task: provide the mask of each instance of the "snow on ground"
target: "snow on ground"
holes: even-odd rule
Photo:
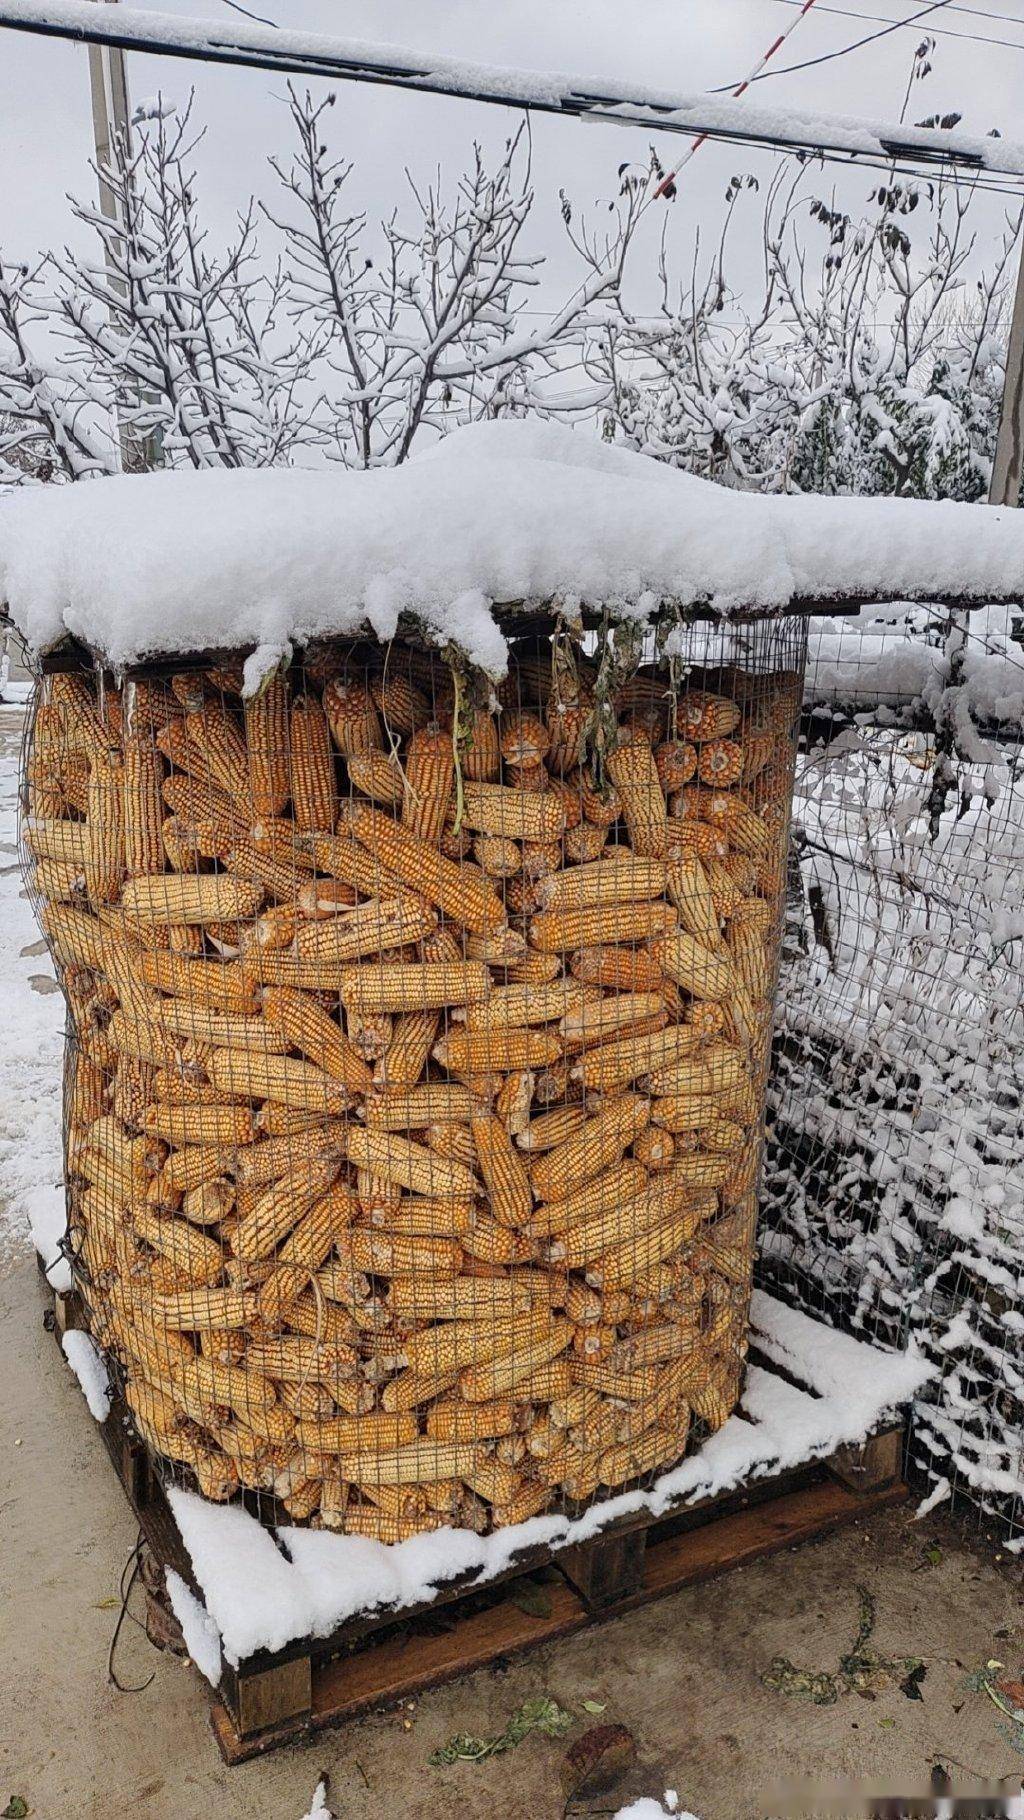
[[[62,1349],[78,1381],[91,1413],[98,1422],[105,1421],[110,1411],[111,1393],[109,1375],[102,1354],[89,1334],[80,1330],[68,1330],[61,1339]]]
[[[174,470],[104,479],[78,486],[18,489],[0,506],[0,592],[31,649],[43,651],[69,632],[116,665],[157,653],[269,646],[365,629],[388,640],[405,613],[496,676],[504,672],[507,645],[490,609],[504,602],[576,601],[647,620],[663,601],[707,602],[717,611],[884,593],[925,600],[960,595],[982,602],[1012,598],[1024,569],[1024,520],[1018,512],[946,502],[749,494],[717,486],[581,431],[550,423],[503,420],[467,426],[397,468],[339,472],[299,470]]]
[[[22,884],[17,853],[17,785],[22,722],[21,706],[0,708],[0,978],[3,982],[0,1097],[0,1262],[28,1236],[30,1225],[38,1232],[43,1256],[53,1259],[56,1241],[64,1230],[63,1193],[57,1188],[62,1174],[61,1104],[64,1010],[51,965]]]

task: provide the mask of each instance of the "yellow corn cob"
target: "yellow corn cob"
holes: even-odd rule
[[[161,789],[163,774],[162,758],[155,748],[133,740],[126,745],[123,763],[123,813],[125,836],[125,864],[129,875],[158,873],[164,869],[164,854],[161,830],[163,818]]]
[[[464,1124],[469,1118],[472,1102],[468,1089],[453,1083],[432,1082],[402,1090],[388,1088],[377,1092],[367,1099],[364,1111],[367,1126],[374,1129],[404,1132],[423,1128],[435,1122],[448,1121]]]
[[[660,897],[665,892],[667,869],[659,859],[638,857],[621,848],[615,848],[607,858],[565,870],[543,881],[540,887],[541,900],[545,909],[581,909],[603,905],[615,905]]]
[[[212,1045],[238,1052],[253,1051],[263,1057],[283,1053],[288,1047],[287,1037],[271,1023],[261,1015],[249,1016],[215,1009],[184,999],[162,999],[154,1011],[154,1019],[165,1030],[204,1045]]]
[[[564,832],[565,814],[558,796],[514,789],[494,783],[480,783],[469,780],[464,785],[463,817],[466,825],[475,831],[520,841],[545,842],[557,839]]]
[[[289,1334],[262,1337],[248,1346],[244,1357],[248,1368],[262,1377],[283,1381],[320,1382],[341,1389],[343,1382],[353,1376],[358,1366],[355,1352],[311,1335]]]
[[[395,875],[380,864],[379,860],[355,841],[346,824],[341,824],[341,831],[336,835],[316,836],[311,839],[311,854],[318,869],[366,897],[382,899],[404,894],[405,887]],[[344,909],[344,905],[326,906],[333,911]]]
[[[690,1225],[689,1237],[709,1213],[707,1197],[695,1199],[696,1190],[687,1179],[678,1179],[676,1169],[651,1181],[636,1194],[597,1214],[584,1215],[580,1223],[561,1231],[550,1247],[552,1260],[572,1269],[586,1268],[612,1249],[625,1251],[631,1242],[642,1243],[653,1228],[675,1217]],[[636,1270],[646,1269],[648,1265],[637,1262]],[[617,1287],[610,1283],[602,1286]]]
[[[498,931],[485,935],[468,933],[465,939],[466,958],[506,969],[527,954],[526,938],[516,930],[503,928]]]
[[[733,1120],[725,1118],[718,1118],[701,1128],[699,1133],[700,1143],[705,1150],[715,1155],[721,1154],[735,1157],[742,1148],[746,1134],[743,1125]]]
[[[176,1206],[181,1196],[204,1183],[221,1177],[229,1171],[235,1159],[235,1151],[219,1146],[190,1145],[173,1152],[152,1179],[146,1194],[147,1203],[153,1207]]]
[[[601,993],[570,980],[558,980],[547,984],[518,984],[491,988],[479,1002],[471,1006],[466,1015],[467,1028],[473,1030],[488,1030],[498,1032],[555,1020],[601,1002]]]
[[[486,1213],[476,1212],[471,1228],[462,1239],[463,1249],[468,1257],[488,1265],[507,1265],[529,1261],[532,1254],[531,1243],[509,1227],[502,1225]]]
[[[635,1159],[627,1159],[560,1198],[534,1208],[527,1230],[531,1236],[540,1238],[570,1230],[581,1221],[615,1208],[646,1189],[649,1181],[646,1172]]]
[[[191,1223],[202,1226],[217,1225],[231,1214],[234,1207],[235,1193],[234,1184],[223,1177],[202,1183],[184,1195],[182,1210],[185,1216]]]
[[[714,950],[721,947],[720,913],[706,871],[699,858],[695,855],[676,861],[668,867],[667,894],[677,909],[683,929],[693,936],[706,948]]]
[[[386,868],[443,910],[446,917],[468,929],[480,933],[501,928],[505,920],[503,905],[486,881],[454,863],[446,860],[431,846],[391,821],[379,810],[359,805],[354,808],[350,824],[352,833]]]
[[[563,850],[566,862],[578,863],[593,863],[599,861],[607,850],[608,828],[584,822],[577,826],[568,828],[563,838]]]
[[[130,965],[145,984],[169,995],[186,999],[202,1007],[243,1014],[256,1011],[256,992],[253,983],[235,963],[186,958],[166,952],[139,950],[132,953]]]
[[[312,1164],[317,1162],[340,1161],[344,1158],[347,1140],[347,1126],[340,1123],[304,1126],[301,1131],[262,1139],[240,1153],[236,1159],[234,1172],[238,1182],[250,1185],[265,1185],[275,1180],[306,1159]]]
[[[688,1056],[684,1055],[676,1063],[668,1063],[651,1071],[649,1085],[654,1094],[703,1094],[711,1092],[720,1094],[745,1085],[749,1077],[746,1057],[742,1049],[727,1043],[706,1043]]]
[[[403,1275],[419,1273],[457,1274],[462,1264],[462,1247],[453,1239],[395,1235],[368,1228],[360,1228],[352,1233],[350,1241],[351,1256],[355,1267],[370,1274],[385,1275]]]
[[[148,1106],[141,1121],[145,1132],[177,1145],[188,1144],[203,1144],[226,1147],[251,1144],[254,1136],[252,1114],[247,1108],[229,1105],[172,1106],[156,1102]]]
[[[539,1298],[539,1287],[524,1279],[523,1273],[489,1278],[462,1277],[452,1280],[439,1278],[420,1280],[398,1278],[391,1282],[387,1300],[395,1314],[405,1318],[474,1321],[528,1313]]]
[[[409,735],[431,719],[430,703],[426,695],[405,677],[385,671],[384,675],[370,680],[370,691],[373,702],[380,713],[386,727],[398,733]]]
[[[248,796],[249,776],[248,760],[245,741],[235,721],[216,700],[211,700],[198,710],[186,713],[184,726],[188,745],[199,754],[201,764],[213,779],[232,800],[245,802]]]
[[[587,1113],[582,1103],[558,1106],[532,1120],[526,1129],[517,1136],[518,1147],[531,1154],[552,1150],[576,1134],[586,1122]]]
[[[515,767],[533,767],[541,765],[547,755],[551,743],[549,731],[535,716],[528,713],[516,713],[504,721],[500,739],[500,752],[506,764]]]
[[[267,895],[280,902],[292,905],[304,874],[291,855],[286,859],[275,859],[258,850],[252,841],[236,841],[231,845],[222,845],[209,856],[219,859],[234,877],[260,886]]]
[[[461,1374],[459,1381],[460,1394],[469,1402],[486,1402],[507,1394],[530,1379],[531,1375],[559,1357],[571,1344],[573,1329],[569,1321],[554,1319],[549,1330],[538,1337],[526,1338],[512,1350],[493,1359],[471,1366]]]
[[[457,1374],[454,1370],[446,1372],[402,1370],[385,1385],[380,1398],[384,1411],[397,1413],[411,1411],[450,1392],[457,1383]]]
[[[371,1223],[389,1237],[443,1237],[459,1239],[465,1247],[465,1235],[469,1234],[474,1224],[475,1214],[473,1203],[468,1201],[434,1200],[423,1197],[402,1198],[394,1208],[376,1210],[371,1216]]]
[[[670,1430],[652,1427],[641,1437],[611,1448],[602,1455],[598,1469],[600,1483],[609,1486],[617,1486],[650,1473],[679,1459],[685,1451],[687,1433],[680,1434],[676,1427]]]
[[[667,1013],[663,994],[659,992],[616,993],[560,1019],[559,1030],[568,1047],[600,1042],[611,1036],[641,1025],[649,1029],[658,1028],[666,1021]]]
[[[173,1039],[150,1022],[122,1010],[115,1013],[110,1020],[106,1033],[115,1055],[127,1055],[160,1069],[175,1070],[179,1061],[179,1051]]]
[[[597,905],[578,910],[570,909],[547,911],[533,918],[528,928],[531,946],[542,950],[558,952],[579,948],[590,948],[606,942],[641,943],[664,935],[673,929],[679,920],[675,907],[662,902],[632,903]]]
[[[728,949],[740,979],[754,1000],[763,1000],[768,997],[771,989],[772,966],[765,934],[758,928],[736,923],[734,919],[730,925],[727,940]]]
[[[730,996],[736,981],[733,964],[727,955],[706,946],[687,930],[680,930],[659,942],[657,953],[665,972],[693,996],[702,999],[722,1000]]]
[[[336,678],[326,684],[323,693],[323,705],[335,744],[345,757],[373,750],[382,750],[384,745],[383,732],[370,692],[362,683]]]
[[[256,1315],[256,1296],[229,1288],[196,1287],[176,1294],[154,1296],[150,1311],[155,1326],[173,1330],[197,1332],[207,1329],[236,1329],[249,1326]]]
[[[84,870],[74,862],[46,859],[41,859],[36,864],[31,875],[33,891],[40,897],[51,902],[72,902],[78,900],[85,891]]]
[[[475,1146],[471,1130],[466,1126],[445,1122],[430,1125],[425,1134],[426,1146],[436,1155],[461,1162],[472,1168],[476,1160]]]
[[[119,757],[97,756],[91,764],[89,778],[86,848],[84,869],[87,895],[93,903],[110,903],[118,897],[124,877],[125,865],[123,767]]]
[[[338,1173],[338,1164],[333,1158],[326,1161],[303,1161],[290,1168],[257,1198],[255,1206],[237,1222],[231,1243],[235,1257],[254,1264],[270,1255],[309,1210],[325,1194]]]
[[[658,991],[667,983],[660,965],[646,949],[609,946],[584,948],[572,956],[571,971],[582,983],[607,987],[619,991]]]
[[[470,1404],[454,1397],[443,1398],[428,1409],[426,1416],[426,1431],[428,1436],[441,1442],[474,1442],[514,1434],[519,1424],[516,1406],[510,1399],[498,1399],[488,1402]]]
[[[573,1072],[586,1088],[604,1092],[623,1087],[630,1081],[691,1055],[699,1046],[699,1038],[695,1030],[677,1025],[644,1033],[634,1032],[583,1055]]]
[[[740,724],[741,712],[736,703],[724,697],[697,690],[687,692],[678,703],[678,721],[689,739],[698,742],[726,737]]]
[[[210,1079],[219,1091],[249,1099],[270,1100],[308,1112],[320,1119],[341,1117],[351,1104],[351,1095],[341,1084],[312,1063],[288,1056],[216,1048],[210,1056]]]
[[[68,1121],[73,1131],[100,1116],[104,1108],[106,1089],[106,1078],[103,1071],[80,1055],[74,1055],[71,1063],[72,1073],[68,1105]]]
[[[338,1185],[316,1202],[295,1226],[278,1251],[275,1269],[259,1291],[259,1317],[271,1327],[287,1319],[290,1308],[323,1263],[335,1244],[351,1225],[358,1212],[358,1204],[348,1188]]]
[[[636,855],[657,857],[665,853],[667,834],[667,807],[650,743],[640,735],[628,740],[607,758],[608,773],[620,797],[632,848]]]
[[[430,1197],[472,1198],[478,1190],[474,1173],[463,1165],[436,1157],[428,1149],[391,1133],[373,1131],[352,1127],[349,1133],[348,1149],[349,1159],[356,1167],[368,1169],[387,1181],[393,1182]]]
[[[122,906],[127,917],[173,924],[198,924],[229,920],[254,915],[262,900],[262,890],[249,882],[235,879],[225,874],[190,877],[180,875],[136,877],[127,881],[122,894]]]
[[[475,782],[486,782],[496,780],[500,774],[500,752],[498,726],[495,715],[483,710],[476,710],[469,717],[469,731],[460,752],[463,773],[465,778]]]
[[[479,835],[473,840],[472,849],[475,860],[489,877],[502,878],[513,878],[521,872],[523,865],[523,853],[515,841],[492,835]]]
[[[413,1012],[396,1018],[391,1042],[386,1053],[376,1067],[374,1077],[376,1083],[389,1089],[412,1086],[419,1080],[426,1066],[439,1026],[439,1014],[435,1012]]]
[[[296,938],[296,950],[300,959],[323,961],[333,966],[418,940],[436,927],[436,915],[422,900],[408,893],[383,900],[371,900],[331,918],[300,924]]]
[[[495,1458],[484,1455],[474,1470],[464,1473],[465,1482],[476,1495],[485,1499],[490,1503],[503,1506],[511,1504],[523,1488],[524,1480],[514,1467],[504,1464]]]
[[[238,835],[244,833],[251,818],[243,812],[243,805],[227,795],[217,786],[203,776],[173,774],[164,780],[162,787],[163,799],[175,817],[187,824],[210,822],[233,828]]]
[[[583,1185],[617,1163],[650,1121],[649,1101],[628,1092],[613,1100],[563,1143],[540,1158],[531,1168],[530,1179],[535,1194],[542,1202],[556,1200]]]
[[[392,1413],[373,1411],[364,1416],[335,1418],[317,1421],[300,1421],[297,1431],[298,1444],[307,1456],[326,1458],[343,1453],[362,1456],[381,1450],[393,1450],[415,1441],[417,1436],[417,1420],[412,1412]]]
[[[201,857],[197,825],[185,823],[172,815],[163,820],[161,827],[163,858],[175,872],[191,872],[199,870]],[[159,871],[164,871],[167,867],[162,863]]]
[[[529,884],[531,891],[531,909],[533,906],[533,895],[541,891],[544,880],[558,872],[563,862],[563,852],[560,840],[539,843],[525,842],[522,848],[523,889]]]
[[[63,732],[63,746],[82,750],[92,763],[96,758],[104,758],[118,741],[111,722],[101,716],[93,689],[84,678],[67,674],[54,676],[50,685],[52,705],[57,711]]]
[[[516,1230],[527,1224],[532,1212],[533,1200],[529,1179],[522,1159],[514,1149],[508,1133],[498,1117],[482,1107],[472,1113],[471,1125],[481,1172],[488,1191],[490,1211],[499,1225]]]
[[[347,1008],[366,1014],[410,1010],[428,1010],[450,1005],[463,1005],[486,996],[490,982],[486,967],[480,962],[451,961],[442,963],[365,965],[347,969],[342,977],[341,996]]]
[[[669,1129],[657,1129],[652,1125],[639,1133],[632,1146],[634,1157],[649,1171],[656,1174],[670,1167],[676,1155],[675,1139]]]
[[[272,1025],[278,1026],[291,1045],[299,1050],[328,1075],[340,1081],[353,1093],[364,1093],[370,1088],[372,1077],[369,1067],[355,1051],[338,1026],[313,998],[294,989],[266,987],[263,993],[264,1018]]]
[[[536,1082],[535,1070],[521,1069],[508,1073],[498,1090],[494,1103],[494,1111],[512,1137],[518,1136],[528,1126]]]
[[[355,1454],[344,1453],[335,1463],[342,1478],[373,1484],[399,1485],[416,1484],[448,1478],[463,1478],[475,1472],[487,1456],[477,1444],[460,1442],[444,1443],[425,1436],[392,1452],[369,1450]]]
[[[434,722],[411,735],[406,754],[402,822],[413,834],[426,841],[437,843],[444,826],[454,783],[454,752],[451,735]]]
[[[328,721],[321,704],[313,696],[301,695],[293,701],[290,721],[291,793],[294,815],[298,828],[328,835],[333,826],[336,800],[334,765]]]
[[[563,1047],[558,1035],[546,1029],[513,1029],[475,1030],[459,1027],[451,1029],[432,1051],[441,1065],[457,1075],[485,1075],[490,1073],[547,1067],[561,1056]]]
[[[244,706],[248,778],[248,797],[254,817],[275,816],[282,812],[290,796],[289,763],[289,709],[288,686],[283,676],[277,675],[270,678]]]
[[[355,789],[375,803],[396,808],[403,802],[404,784],[401,766],[393,755],[376,750],[369,750],[364,752],[349,754],[347,761],[349,781]]]
[[[681,1210],[670,1218],[634,1236],[627,1242],[609,1250],[587,1266],[587,1278],[605,1290],[627,1288],[636,1278],[678,1252],[690,1241],[696,1228],[694,1223],[695,1209],[691,1207]]]

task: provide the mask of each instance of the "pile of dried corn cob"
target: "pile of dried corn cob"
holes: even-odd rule
[[[89,676],[60,674],[41,683],[27,774],[25,841],[34,889],[70,1008],[67,1168],[70,1236],[96,1339],[115,1357],[137,1428],[158,1454],[189,1469],[205,1495],[227,1499],[241,1487],[275,1494],[291,1517],[391,1541],[446,1522],[484,1529],[578,1502],[667,1466],[685,1453],[691,1416],[715,1428],[735,1403],[744,1350],[771,996],[774,989],[799,677],[728,669],[694,675],[675,699],[659,674],[640,670],[617,696],[618,742],[599,780],[587,750],[592,680],[581,657],[570,682],[543,646],[520,651],[497,710],[466,710],[438,659],[398,647],[365,658],[321,657],[242,702],[240,673],[216,669],[98,691]]]

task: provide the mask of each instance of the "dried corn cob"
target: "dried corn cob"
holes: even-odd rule
[[[334,967],[420,939],[436,927],[436,915],[423,900],[403,891],[401,895],[379,900],[371,900],[331,918],[300,924],[296,937],[296,954],[301,961],[314,961]]]
[[[338,678],[328,682],[323,691],[323,706],[333,738],[339,750],[346,757],[384,748],[383,732],[370,691],[360,682]]]
[[[342,976],[341,997],[347,1008],[364,1013],[429,1010],[451,1005],[463,1005],[485,997],[490,983],[486,967],[480,962],[451,961],[438,963],[365,965],[346,969]]]
[[[707,1198],[695,1199],[696,1191],[688,1180],[679,1178],[677,1165],[672,1171],[651,1180],[637,1193],[596,1214],[585,1214],[571,1227],[560,1231],[550,1248],[551,1259],[571,1269],[587,1268],[605,1253],[613,1249],[625,1251],[631,1243],[641,1244],[652,1229],[666,1221],[676,1219],[689,1224],[691,1237],[709,1211]],[[647,1263],[637,1263],[637,1270],[649,1268]],[[710,1210],[717,1211],[717,1203]]]
[[[247,1108],[231,1105],[195,1105],[173,1106],[156,1102],[146,1107],[141,1123],[145,1132],[177,1145],[193,1143],[224,1147],[252,1144],[254,1135],[252,1115]]]
[[[374,1076],[375,1084],[393,1089],[414,1085],[421,1077],[435,1039],[439,1023],[438,1012],[414,1012],[396,1018],[391,1042],[385,1055],[377,1066]]]
[[[493,714],[484,710],[476,710],[470,717],[468,734],[459,751],[464,777],[475,782],[486,782],[496,780],[500,774],[500,752],[497,720]]]
[[[545,1068],[562,1055],[562,1042],[558,1035],[543,1029],[515,1029],[475,1030],[459,1027],[452,1029],[434,1048],[433,1053],[442,1066],[457,1075],[479,1076],[515,1070]]]
[[[633,852],[641,856],[659,856],[665,853],[667,834],[667,808],[651,746],[641,735],[629,739],[607,757],[608,772],[620,798]]]
[[[163,773],[162,757],[155,748],[130,740],[125,747],[122,772],[123,786],[123,811],[126,869],[129,875],[157,873],[164,869],[164,856],[161,830],[163,818],[161,789]]]
[[[426,1412],[426,1431],[428,1436],[442,1442],[476,1442],[513,1434],[520,1424],[516,1406],[509,1398],[471,1404],[459,1398],[445,1397],[432,1405]]]
[[[724,697],[701,691],[690,691],[679,702],[678,718],[688,738],[696,742],[723,738],[734,732],[740,722],[741,714],[736,703]]]
[[[249,1326],[257,1313],[255,1296],[234,1289],[197,1287],[175,1294],[154,1296],[150,1311],[154,1323],[169,1330],[199,1332],[205,1329],[235,1329]]]
[[[628,1092],[613,1100],[568,1140],[539,1159],[530,1170],[530,1180],[536,1196],[543,1201],[557,1200],[620,1162],[624,1153],[650,1122],[650,1107],[648,1101]]]
[[[122,904],[125,914],[130,918],[173,924],[201,924],[251,916],[258,910],[263,894],[259,887],[224,874],[203,876],[148,876],[129,879],[122,894]]]
[[[579,1014],[603,1001],[601,993],[570,980],[559,980],[546,984],[519,984],[490,988],[466,1013],[467,1029],[500,1031],[554,1021],[567,1015]]]
[[[249,801],[255,818],[281,815],[290,796],[289,735],[289,705],[288,686],[284,677],[279,674],[268,679],[253,697],[245,701],[244,708]]]
[[[480,933],[501,928],[504,922],[504,910],[500,900],[485,882],[470,875],[463,868],[445,859],[432,847],[392,822],[378,810],[360,805],[355,807],[350,824],[352,833],[385,867],[443,910],[447,917],[469,929]]]
[[[601,905],[617,905],[657,898],[664,894],[666,886],[666,868],[661,860],[634,856],[621,848],[615,848],[606,859],[560,872],[557,876],[545,879],[540,886],[540,896],[545,909],[581,909]]]
[[[335,774],[328,721],[321,704],[311,695],[301,695],[293,701],[290,720],[291,796],[296,825],[301,829],[326,834],[333,828],[336,809]]]
[[[584,908],[546,911],[533,918],[528,928],[531,946],[542,950],[558,952],[616,942],[641,943],[670,932],[679,920],[674,906],[660,902],[630,903],[598,905]]]
[[[532,1212],[533,1200],[529,1179],[522,1159],[514,1149],[509,1135],[501,1121],[494,1113],[482,1108],[471,1115],[471,1125],[481,1172],[490,1198],[490,1210],[499,1225],[516,1230],[527,1224]]]
[[[476,1178],[471,1170],[462,1165],[439,1158],[424,1147],[391,1133],[379,1132],[352,1127],[349,1134],[348,1147],[349,1160],[357,1167],[369,1169],[384,1179],[431,1197],[472,1198],[477,1191]]]
[[[539,843],[556,840],[564,832],[565,814],[558,797],[547,792],[523,791],[497,784],[468,781],[464,785],[463,818],[466,826],[475,831],[514,840]]]
[[[730,997],[736,982],[735,970],[728,956],[705,945],[687,930],[680,930],[660,941],[656,952],[665,972],[693,996],[702,999],[722,1000]]]
[[[447,1478],[466,1478],[474,1473],[486,1458],[482,1447],[472,1443],[444,1443],[428,1437],[421,1438],[392,1452],[377,1451],[355,1454],[344,1454],[335,1461],[336,1467],[342,1479],[360,1479],[369,1484],[415,1484]]]
[[[352,1093],[364,1093],[371,1086],[371,1071],[328,1014],[309,995],[287,988],[266,987],[263,992],[264,1019],[272,1025],[277,1025],[291,1046],[299,1050],[328,1075],[341,1082]]]
[[[454,751],[451,735],[434,722],[412,735],[406,752],[402,817],[403,824],[416,836],[428,842],[438,842],[444,826],[454,784]]]
[[[210,1057],[210,1079],[217,1090],[251,1099],[271,1100],[309,1112],[321,1119],[341,1117],[351,1104],[351,1095],[337,1081],[311,1062],[288,1056],[217,1048]]]
[[[398,807],[403,802],[404,784],[402,769],[394,755],[375,750],[350,754],[347,760],[349,781],[355,789],[375,803],[391,807]]]
[[[583,1221],[617,1207],[644,1191],[649,1185],[646,1172],[636,1159],[626,1159],[590,1181],[558,1198],[535,1208],[527,1229],[531,1236],[542,1237],[567,1231]]]

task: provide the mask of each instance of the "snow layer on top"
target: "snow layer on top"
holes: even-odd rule
[[[521,1551],[538,1544],[558,1548],[589,1539],[615,1518],[643,1509],[658,1515],[681,1502],[691,1503],[833,1452],[839,1446],[864,1439],[883,1419],[917,1394],[934,1371],[915,1353],[889,1354],[830,1329],[761,1292],[754,1292],[750,1319],[759,1349],[809,1387],[804,1391],[760,1367],[749,1368],[742,1408],[696,1452],[660,1477],[650,1489],[624,1492],[592,1506],[578,1519],[546,1514],[482,1537],[468,1529],[442,1528],[389,1546],[370,1539],[296,1527],[282,1528],[276,1541],[242,1506],[214,1504],[190,1492],[170,1487],[168,1497],[210,1616],[222,1635],[225,1658],[233,1665],[259,1648],[278,1649],[301,1635],[325,1636],[353,1615],[374,1610],[401,1609],[433,1599],[443,1584],[467,1573],[479,1584],[504,1571]]]
[[[867,598],[1008,600],[1024,593],[1024,516],[1009,509],[897,500],[759,496],[718,487],[582,432],[547,423],[510,420],[464,427],[401,467],[354,472],[314,470],[174,471],[18,491],[0,506],[0,595],[32,651],[40,655],[70,633],[113,666],[194,651],[274,647],[369,629],[381,640],[393,636],[401,613],[412,615],[440,643],[451,640],[488,672],[502,675],[507,653],[495,606],[564,598],[647,619],[665,601],[708,604],[722,614],[745,608],[781,610],[797,601]]]

